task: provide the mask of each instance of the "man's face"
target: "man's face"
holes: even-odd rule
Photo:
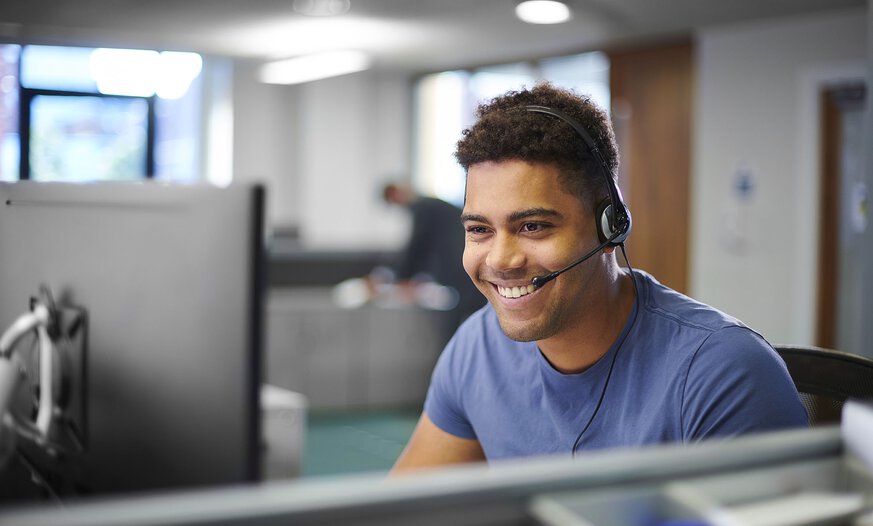
[[[600,258],[594,257],[534,291],[530,284],[532,278],[565,267],[598,243],[593,218],[578,198],[566,191],[558,179],[558,169],[552,166],[513,161],[479,163],[470,167],[467,174],[466,200],[463,215],[466,240],[463,262],[466,272],[495,309],[502,328],[509,338],[519,341],[538,341],[560,335],[563,330],[579,322],[582,314],[597,294],[593,270]]]

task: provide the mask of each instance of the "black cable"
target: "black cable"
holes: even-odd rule
[[[599,399],[591,416],[582,430],[577,437],[572,447],[571,456],[575,458],[577,449],[583,436],[592,423],[600,408],[605,397],[606,390],[609,383],[618,354],[622,347],[626,338],[631,332],[636,322],[640,307],[639,291],[633,269],[626,254],[624,243],[618,244],[629,270],[635,295],[635,300],[634,316],[628,329],[622,337],[613,355],[607,375]]]

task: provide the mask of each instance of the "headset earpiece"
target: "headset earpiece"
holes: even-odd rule
[[[596,228],[598,237],[601,242],[606,242],[613,234],[612,226],[610,217],[612,212],[610,200],[605,198],[598,206],[595,214]]]
[[[624,216],[626,219],[620,224],[616,225],[615,216],[613,212],[611,199],[606,198],[598,206],[595,216],[598,237],[601,242],[609,241],[609,246],[618,246],[626,240],[630,232],[631,222],[630,212],[624,206]],[[624,205],[620,200],[621,206]]]
[[[632,223],[630,212],[622,199],[620,190],[615,182],[602,154],[594,141],[582,125],[570,116],[559,110],[544,106],[530,105],[523,107],[530,112],[541,113],[553,116],[567,123],[577,132],[589,154],[595,159],[597,166],[607,185],[609,197],[599,204],[595,216],[598,236],[601,242],[613,246],[621,245],[630,234]]]

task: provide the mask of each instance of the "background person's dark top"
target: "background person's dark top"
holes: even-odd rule
[[[407,206],[412,215],[412,229],[409,241],[401,257],[397,270],[398,278],[402,280],[409,279],[421,274],[426,274],[439,284],[454,288],[459,294],[459,322],[485,304],[485,299],[478,290],[464,271],[462,262],[465,240],[465,234],[460,219],[461,209],[440,199],[428,197],[418,197]]]

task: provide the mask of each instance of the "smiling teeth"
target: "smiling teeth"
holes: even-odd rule
[[[517,287],[497,287],[498,293],[502,296],[508,298],[518,298],[529,294],[536,290],[532,284],[527,286]]]

